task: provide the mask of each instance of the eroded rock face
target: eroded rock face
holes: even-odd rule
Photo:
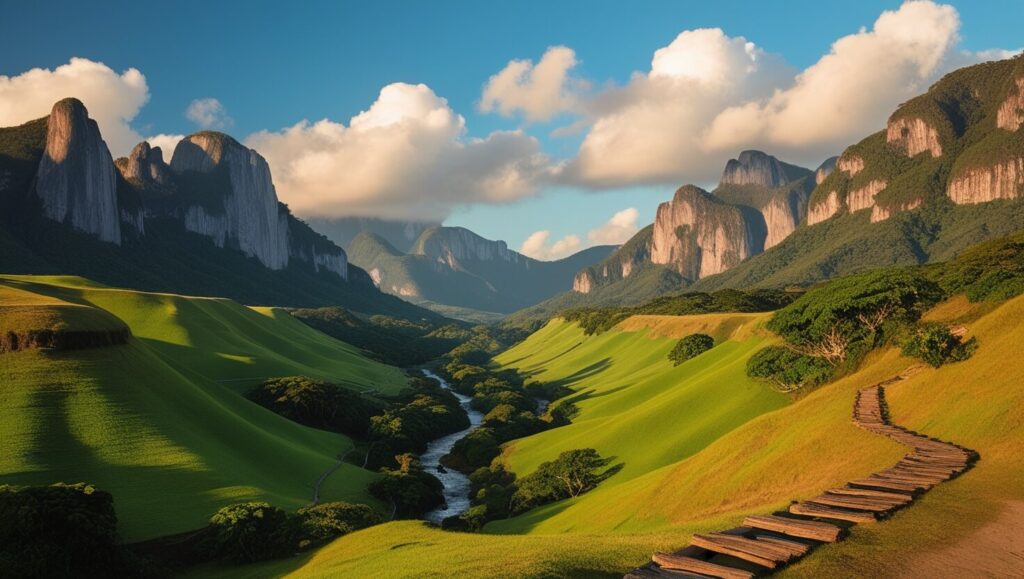
[[[459,263],[466,261],[495,261],[500,260],[513,263],[524,262],[528,268],[530,260],[524,260],[522,255],[509,249],[504,241],[494,241],[485,239],[467,229],[459,227],[437,227],[424,233],[411,252],[428,256],[455,269],[459,269]]]
[[[46,216],[56,221],[66,223],[81,231],[95,235],[101,240],[117,244],[121,244],[121,212],[118,204],[116,179],[113,161],[95,121],[89,118],[85,106],[77,99],[69,98],[56,102],[50,114],[47,127],[46,147],[38,168],[36,178],[36,191],[41,200]],[[129,211],[132,220],[142,218]]]
[[[875,206],[874,197],[886,187],[887,183],[884,181],[876,179],[857,189],[853,190],[848,193],[846,201],[849,212],[851,213]]]
[[[831,191],[824,201],[818,203],[810,208],[807,215],[807,225],[813,225],[825,221],[838,213],[841,205],[838,193],[835,191]]]
[[[844,156],[840,157],[837,163],[838,169],[846,173],[852,177],[864,169],[864,160],[860,156],[854,155]]]
[[[871,223],[875,223],[886,220],[896,213],[910,211],[919,208],[922,204],[924,200],[918,199],[908,203],[904,203],[892,208],[879,206],[877,204],[873,206],[870,218]]]
[[[723,203],[698,187],[689,185],[678,189],[672,201],[659,205],[653,231],[651,246],[651,263],[668,265],[685,278],[695,280],[724,271],[736,265],[742,260],[763,250],[763,245],[757,233],[740,208]]]
[[[592,290],[594,285],[593,273],[589,268],[577,272],[574,278],[573,285],[573,291],[586,294]]]
[[[1021,191],[1024,186],[1024,157],[1019,157],[990,166],[971,169],[962,172],[950,180],[947,189],[947,194],[956,204],[971,204],[982,203],[999,199],[1014,199],[1021,196]]]
[[[837,165],[838,157],[834,156],[826,160],[819,166],[815,172],[815,184],[820,185],[835,169]]]
[[[172,179],[170,168],[164,161],[161,147],[151,147],[148,142],[143,141],[134,147],[131,153],[125,160],[118,159],[118,168],[126,180],[138,187],[145,189],[161,188],[170,186]]]
[[[997,127],[1009,131],[1017,131],[1024,121],[1024,77],[1016,78],[1016,91],[1011,93],[1007,98],[1000,106],[997,111]]]
[[[900,118],[890,120],[887,126],[886,141],[901,148],[906,155],[911,157],[928,150],[933,157],[940,157],[943,153],[936,129],[928,125],[922,118]]]
[[[772,156],[760,151],[752,150],[742,151],[737,159],[729,160],[724,170],[720,183],[735,185],[756,185],[771,188],[775,188],[789,182],[782,163]]]
[[[216,170],[226,171],[230,184],[229,190],[220,192],[220,198],[205,200],[203,204],[189,206],[184,214],[185,226],[190,230],[210,237],[219,246],[231,245],[248,255],[255,257],[268,268],[281,269],[287,266],[289,257],[287,214],[280,211],[269,168],[263,157],[226,135],[212,132],[202,132],[187,137],[177,144],[170,167],[177,173],[193,172],[210,174]]]
[[[797,227],[806,209],[807,195],[802,192],[793,191],[783,196],[776,196],[766,205],[760,209],[765,221],[767,233],[764,243],[764,249],[768,249],[780,243],[790,235]]]

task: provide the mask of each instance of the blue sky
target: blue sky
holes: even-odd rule
[[[15,77],[32,68],[56,69],[74,56],[103,63],[118,73],[134,67],[144,75],[149,98],[127,122],[138,135],[187,134],[197,128],[184,114],[193,99],[216,98],[232,121],[224,129],[240,139],[261,130],[278,131],[302,121],[326,118],[344,124],[373,104],[382,88],[394,82],[423,83],[466,122],[459,140],[484,139],[494,131],[520,130],[533,139],[552,165],[573,159],[589,132],[586,124],[600,118],[596,105],[558,113],[550,120],[528,123],[520,113],[508,117],[478,110],[484,84],[515,58],[537,62],[550,46],[571,47],[578,62],[567,74],[588,83],[586,100],[630,86],[634,72],[649,73],[654,52],[669,45],[682,31],[718,27],[730,38],[743,37],[782,61],[796,73],[816,64],[838,38],[871,28],[882,11],[899,9],[900,2],[610,2],[606,1],[489,3],[464,1],[408,2],[256,2],[236,3],[184,2],[165,3],[113,2],[7,2],[0,23],[0,75]],[[548,230],[551,240],[574,234],[582,238],[622,208],[636,207],[639,227],[653,220],[654,208],[688,177],[705,185],[721,166],[667,176],[655,171],[632,180],[628,171],[596,186],[598,179],[540,179],[511,196],[519,200],[499,205],[467,195],[464,202],[447,202],[448,223],[467,226],[488,237],[505,239],[516,248],[534,231]],[[1024,9],[1017,1],[952,2],[959,14],[958,40],[952,50],[974,52],[998,48],[1015,50],[1020,44],[1019,28]],[[838,153],[835,143],[855,142],[844,135],[792,148],[790,155],[809,159]],[[552,129],[581,121],[584,128],[566,137],[551,136]],[[882,127],[864,126],[860,137]],[[941,66],[923,76],[943,73]]]

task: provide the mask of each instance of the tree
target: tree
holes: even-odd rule
[[[611,473],[607,470],[598,472],[609,462],[602,458],[594,448],[565,451],[556,460],[542,463],[535,472],[519,480],[515,492],[512,497],[512,511],[518,513],[544,504],[578,496],[594,488]]]
[[[768,346],[755,354],[748,360],[746,370],[748,376],[770,380],[779,391],[790,392],[806,387],[819,385],[829,380],[835,371],[834,366],[825,359],[811,356],[785,347],[775,346]]]
[[[697,333],[685,337],[679,340],[668,356],[669,360],[676,366],[709,350],[714,347],[714,339],[710,336],[705,334]]]
[[[252,562],[289,555],[297,549],[297,543],[286,513],[281,509],[264,502],[245,502],[221,508],[209,520],[209,542],[211,555],[216,558],[226,558],[239,563]]]
[[[977,340],[973,337],[965,342],[960,335],[954,334],[949,327],[941,324],[931,323],[917,329],[905,344],[902,351],[906,355],[916,357],[937,368],[946,363],[961,361],[968,359],[977,348]]]
[[[382,522],[380,515],[368,506],[364,504],[355,504],[344,502],[329,502],[299,509],[297,515],[300,521],[300,533],[304,546],[318,545],[345,534],[377,524]]]

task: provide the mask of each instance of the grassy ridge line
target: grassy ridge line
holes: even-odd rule
[[[90,305],[110,312],[128,324],[134,335],[175,366],[209,379],[223,381],[237,390],[245,390],[261,378],[302,374],[353,386],[361,390],[371,389],[384,393],[396,393],[405,386],[406,380],[401,370],[366,358],[358,349],[314,330],[277,308],[250,308],[223,298],[204,298],[97,287],[80,278],[39,276],[1,276],[7,285],[69,302]]]

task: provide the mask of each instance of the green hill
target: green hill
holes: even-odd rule
[[[347,437],[297,425],[250,402],[237,393],[251,386],[252,378],[303,373],[334,380],[353,387],[394,393],[406,383],[400,370],[368,360],[352,347],[325,336],[276,309],[250,309],[228,300],[145,293],[102,287],[77,277],[0,276],[0,334],[40,325],[38,320],[60,318],[52,327],[75,329],[81,320],[65,313],[93,310],[96,317],[127,324],[135,336],[122,345],[72,350],[30,349],[0,354],[0,419],[5,449],[0,461],[0,484],[46,484],[56,481],[87,481],[114,494],[123,539],[131,541],[199,528],[219,506],[245,500],[263,500],[292,509],[309,503],[313,483],[353,445]],[[377,504],[364,490],[375,474],[346,464],[326,480],[321,494],[325,500],[348,500]],[[8,315],[8,307],[29,304],[46,315]]]

